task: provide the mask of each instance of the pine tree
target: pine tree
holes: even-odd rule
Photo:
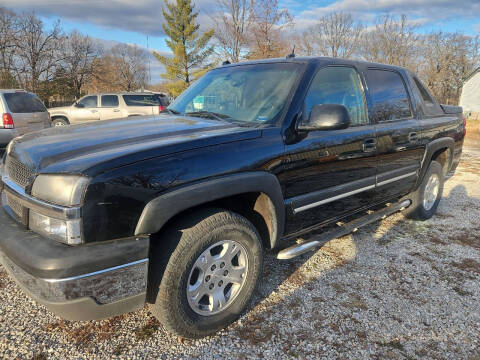
[[[173,53],[173,58],[167,57],[154,52],[154,56],[165,66],[167,72],[161,76],[170,81],[167,86],[169,91],[173,96],[177,96],[190,85],[190,83],[204,73],[208,67],[204,65],[207,59],[213,52],[213,46],[207,45],[215,32],[210,30],[202,34],[199,31],[199,25],[195,23],[199,12],[194,12],[194,4],[189,0],[176,0],[176,3],[165,2],[167,9],[162,10],[165,22],[162,26],[167,36],[166,43]]]

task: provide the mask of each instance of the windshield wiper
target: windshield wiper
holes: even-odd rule
[[[177,111],[169,108],[165,108],[160,112],[162,113],[167,112],[174,115],[178,115],[181,113]]]
[[[184,115],[191,116],[206,117],[212,119],[223,121],[226,121],[227,119],[231,119],[231,117],[227,115],[213,112],[207,111],[199,111],[195,112],[188,112]]]

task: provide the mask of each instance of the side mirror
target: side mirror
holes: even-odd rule
[[[80,103],[74,103],[74,106],[78,108],[84,108],[84,105]]]
[[[350,116],[348,110],[344,105],[336,104],[324,104],[320,105],[315,105],[310,112],[308,119],[301,121],[298,125],[297,130],[306,132],[313,131],[338,130],[348,128],[350,124]]]

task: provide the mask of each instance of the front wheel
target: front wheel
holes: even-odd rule
[[[52,123],[54,127],[65,126],[69,125],[69,124],[68,120],[62,117],[60,118],[55,118],[52,122]]]
[[[442,196],[444,184],[444,175],[442,167],[437,161],[432,161],[418,189],[410,194],[407,198],[411,199],[412,203],[409,208],[406,208],[405,215],[410,218],[420,220],[425,220],[429,219],[434,215],[436,211]]]
[[[154,304],[151,305],[151,311],[164,325],[168,330],[186,338],[199,338],[212,334],[228,325],[238,318],[248,305],[254,292],[261,272],[262,262],[262,246],[259,234],[253,225],[245,218],[233,212],[222,210],[207,210],[191,215],[187,220],[170,227],[161,240],[178,244],[169,259],[162,276]],[[152,261],[161,263],[162,254],[153,252]],[[157,268],[151,276],[160,276]]]

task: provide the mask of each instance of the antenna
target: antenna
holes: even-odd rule
[[[149,44],[149,37],[147,34],[147,50],[149,54],[148,55],[148,78],[149,86],[151,86],[152,79],[151,78],[151,74],[150,59],[151,53],[150,55]]]
[[[290,58],[295,58],[295,46],[294,44],[292,51],[292,53],[287,55],[286,57],[287,59]]]

